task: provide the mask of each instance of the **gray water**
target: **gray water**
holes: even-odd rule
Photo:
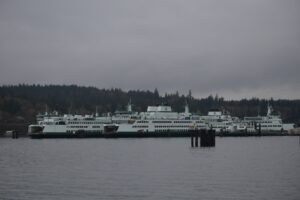
[[[300,199],[300,149],[298,137],[249,137],[245,138],[216,138],[216,148],[190,148],[190,138],[102,139],[50,139],[34,140],[27,138],[14,140],[9,138],[0,140],[0,199],[37,199],[41,200],[64,199],[164,199],[249,199],[276,199],[280,200],[287,199]]]

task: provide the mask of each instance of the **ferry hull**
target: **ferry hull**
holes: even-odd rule
[[[189,137],[193,135],[195,133],[191,132],[140,132],[117,132],[113,133],[106,133],[105,132],[104,137],[109,138],[140,138],[153,137],[151,138],[160,137]]]
[[[29,135],[32,139],[53,138],[135,138],[156,137],[189,137],[195,133],[192,132],[141,132],[143,133],[137,132],[123,132],[103,133],[84,133],[78,134],[62,133],[56,132],[54,133],[49,133],[29,134]]]
[[[102,133],[97,132],[93,133],[88,133],[88,132],[76,134],[71,133],[59,132],[52,132],[50,133],[43,133],[33,134],[29,134],[29,137],[33,139],[51,138],[99,138],[104,137]]]
[[[166,137],[189,137],[195,135],[195,132],[191,131],[185,132],[173,132],[169,131],[171,132],[123,132],[101,133],[89,133],[87,132],[78,134],[62,133],[45,133],[33,134],[29,134],[30,137],[34,139],[51,138],[145,138],[150,137],[154,138],[159,137],[163,138]],[[216,133],[216,136],[225,137],[239,137],[260,136],[281,136],[288,135],[280,132],[276,132],[272,131],[274,132],[264,132],[260,133],[254,132],[249,132],[247,133],[243,132],[229,133],[231,132]]]

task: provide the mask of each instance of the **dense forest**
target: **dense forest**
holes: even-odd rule
[[[133,105],[133,111],[145,111],[148,105],[168,104],[172,106],[173,110],[180,112],[184,110],[185,102],[188,102],[191,112],[202,114],[207,114],[208,110],[214,108],[223,109],[230,112],[234,116],[242,117],[247,116],[265,115],[268,102],[272,105],[274,109],[280,113],[285,122],[293,122],[299,125],[300,113],[300,100],[285,100],[263,99],[256,98],[236,100],[227,100],[217,95],[211,95],[205,98],[194,98],[191,91],[186,95],[182,95],[177,92],[170,94],[159,94],[158,90],[148,91],[134,90],[124,91],[118,88],[106,89],[100,89],[93,87],[82,87],[74,85],[64,86],[66,85],[26,85],[22,84],[18,85],[0,86],[0,123],[7,123],[24,122],[29,123],[34,122],[36,113],[45,112],[46,107],[50,110],[55,110],[61,113],[82,114],[90,114],[95,113],[96,106],[99,113],[113,112],[119,110],[125,110],[130,98]]]

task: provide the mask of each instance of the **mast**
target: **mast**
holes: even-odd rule
[[[187,102],[186,100],[185,109],[185,114],[188,114],[189,112],[189,107]]]
[[[46,103],[45,108],[45,115],[48,116],[48,105]]]
[[[96,106],[96,111],[95,116],[98,117],[99,116],[98,111],[98,106]]]
[[[131,97],[127,106],[127,110],[128,112],[132,112],[132,108],[131,99]]]
[[[268,101],[268,103],[267,116],[270,116],[271,115],[273,110],[272,107],[272,105],[271,107]]]

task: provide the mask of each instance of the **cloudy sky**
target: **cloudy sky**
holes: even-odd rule
[[[300,97],[300,1],[296,0],[153,0],[115,0],[97,1],[53,0],[49,1],[37,0],[0,0],[0,84],[36,83],[45,84],[75,84],[105,88],[117,87],[126,90],[132,89],[153,90],[157,88],[161,93],[178,91],[185,94],[191,89],[194,96],[201,97],[216,93],[228,99],[237,99],[245,97],[282,98],[294,99]]]

